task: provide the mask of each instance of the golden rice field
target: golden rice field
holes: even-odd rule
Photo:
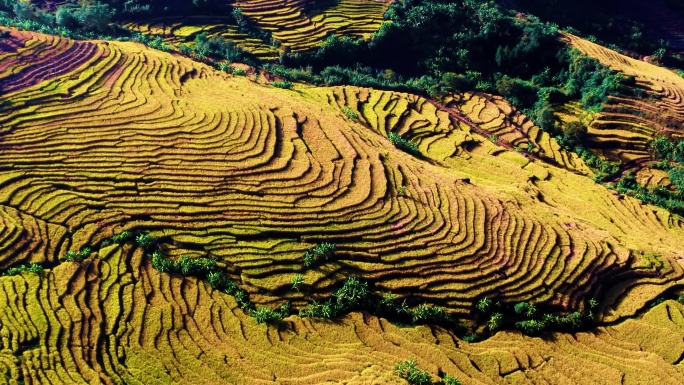
[[[291,52],[303,52],[316,49],[327,36],[332,33],[343,36],[348,36],[356,38],[368,38],[378,30],[383,21],[383,16],[391,1],[387,0],[319,0],[315,1],[299,0],[237,0],[233,5],[242,10],[243,14],[255,22],[259,28],[271,32],[273,37]]]
[[[458,376],[464,384],[615,382],[678,384],[684,382],[682,333],[684,306],[672,300],[642,312],[646,303],[682,283],[684,230],[682,219],[629,197],[620,197],[590,179],[583,161],[566,153],[505,101],[486,94],[456,95],[443,106],[411,94],[354,87],[297,87],[288,91],[219,72],[206,65],[129,42],[77,42],[35,33],[12,31],[0,58],[3,106],[0,110],[0,270],[30,261],[46,265],[45,275],[0,276],[0,383],[75,383],[402,384],[391,368],[399,361],[414,359],[436,378],[440,372]],[[157,272],[140,249],[114,245],[101,248],[81,264],[60,262],[68,250],[80,250],[125,229],[148,231],[164,240],[169,255],[210,256],[260,305],[276,306],[289,299],[296,308],[312,298],[289,289],[291,277],[300,272],[314,298],[329,296],[350,274],[372,282],[380,290],[391,290],[413,306],[424,302],[442,306],[457,317],[469,318],[474,300],[487,296],[511,302],[547,303],[565,311],[584,310],[588,298],[599,298],[602,327],[575,334],[555,334],[543,339],[503,331],[480,343],[466,343],[440,328],[403,328],[364,313],[353,313],[333,323],[290,316],[279,327],[262,325],[243,313],[232,298],[196,280]],[[336,244],[339,260],[303,272],[302,254],[320,241]],[[387,138],[390,131],[416,141],[422,155],[414,157],[394,147]],[[537,150],[531,158],[511,148],[531,141]],[[37,71],[54,64],[54,72]]]
[[[177,48],[181,44],[190,44],[200,33],[206,33],[208,37],[221,37],[232,41],[240,48],[251,53],[260,60],[271,61],[278,59],[281,52],[275,47],[260,39],[252,37],[238,30],[237,26],[231,24],[233,19],[228,16],[188,16],[186,17],[169,17],[148,19],[145,23],[139,22],[130,22],[123,25],[128,29],[152,37],[160,37],[165,42]]]
[[[356,38],[368,38],[378,30],[383,21],[383,16],[391,1],[365,0],[318,0],[314,1],[296,0],[242,0],[231,4],[242,11],[244,16],[260,29],[271,33],[273,38],[281,44],[277,49],[268,42],[239,31],[231,16],[225,15],[174,17],[153,18],[143,22],[136,21],[123,24],[129,29],[151,37],[160,37],[166,42],[176,46],[193,41],[196,35],[206,32],[208,37],[217,36],[234,41],[237,46],[253,54],[260,60],[271,61],[278,59],[282,52],[306,52],[314,50],[331,34]]]
[[[604,47],[567,33],[565,37],[571,45],[585,54],[598,60],[603,64],[614,70],[635,78],[636,83],[634,87],[644,91],[644,97],[611,97],[611,102],[605,106],[603,111],[594,118],[589,127],[589,135],[594,142],[597,151],[602,151],[606,157],[627,162],[651,159],[648,153],[648,145],[651,140],[663,135],[670,135],[676,138],[684,138],[684,78],[669,70],[644,61],[631,58]]]

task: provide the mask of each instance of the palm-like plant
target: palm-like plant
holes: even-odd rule
[[[297,274],[291,279],[292,289],[293,289],[299,292],[300,290],[300,286],[304,283],[304,279],[302,274]]]

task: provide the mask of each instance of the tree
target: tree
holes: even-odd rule
[[[574,148],[583,144],[586,138],[588,130],[580,121],[574,121],[567,124],[566,125],[563,131],[563,140],[565,145],[570,148]]]
[[[73,12],[73,16],[84,29],[99,32],[103,32],[109,29],[109,25],[114,14],[113,10],[111,9],[109,5],[95,1],[89,5],[85,5],[78,8]]]

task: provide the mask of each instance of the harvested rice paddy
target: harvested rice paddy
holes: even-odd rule
[[[628,162],[636,162],[650,159],[648,144],[657,137],[667,135],[676,138],[684,138],[684,123],[682,98],[684,94],[684,78],[669,70],[644,61],[631,58],[586,40],[570,35],[565,35],[569,43],[583,53],[598,60],[606,66],[627,76],[633,76],[636,84],[631,88],[639,90],[643,97],[612,97],[601,113],[595,116],[589,127],[589,134],[596,150],[600,149],[607,158]]]
[[[35,262],[46,268],[41,275],[27,273],[0,277],[0,378],[8,383],[94,383],[405,384],[392,370],[395,363],[412,358],[435,379],[440,372],[458,376],[464,384],[535,383],[577,383],[598,372],[595,383],[682,383],[684,306],[675,301],[646,305],[683,282],[683,219],[629,197],[620,197],[594,181],[582,160],[560,149],[557,143],[502,98],[485,94],[458,94],[440,104],[412,94],[355,87],[318,87],[297,85],[289,91],[220,72],[206,65],[129,42],[79,42],[35,33],[12,31],[0,56],[3,107],[0,111],[0,269]],[[296,309],[312,299],[328,297],[350,275],[371,282],[378,291],[392,291],[412,307],[425,303],[441,306],[457,318],[471,319],[475,298],[492,297],[507,302],[526,301],[568,311],[586,311],[591,298],[601,299],[596,312],[603,325],[586,332],[539,338],[503,331],[484,341],[468,344],[441,327],[401,327],[366,313],[354,312],[335,322],[289,316],[279,327],[260,324],[243,312],[232,297],[211,288],[206,282],[156,271],[141,248],[101,242],[124,230],[147,232],[160,238],[169,256],[210,257],[260,306],[274,307],[289,300]],[[337,258],[314,269],[303,269],[302,258],[307,249],[324,241],[336,244]],[[241,8],[260,23],[272,23],[266,1],[250,1]],[[62,261],[67,252],[101,244],[80,264]],[[415,142],[419,152],[412,155],[391,145],[390,133]],[[663,85],[668,108],[676,109],[678,93]],[[302,273],[307,291],[291,290],[290,280]],[[515,149],[529,144],[537,150],[527,156]],[[642,177],[661,181],[656,173]]]
[[[249,52],[259,59],[265,61],[274,61],[284,52],[298,53],[314,51],[332,34],[354,38],[370,38],[379,28],[383,21],[383,15],[390,3],[389,1],[366,0],[318,0],[314,1],[292,0],[248,0],[235,2],[230,5],[242,11],[242,15],[259,30],[269,33],[274,40],[251,36],[238,28],[232,16],[176,16],[149,19],[143,23],[138,21],[123,24],[126,28],[153,38],[157,37],[177,48],[181,44],[190,44],[199,33],[206,33],[208,37],[218,36],[233,41],[237,47]]]

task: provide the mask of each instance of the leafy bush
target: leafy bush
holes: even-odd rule
[[[599,303],[596,299],[592,298],[590,298],[588,302],[589,305],[591,309],[598,307]]]
[[[213,289],[218,290],[224,290],[228,287],[229,283],[229,279],[222,273],[218,271],[211,271],[207,276],[207,280],[209,284]]]
[[[65,261],[68,262],[73,262],[80,263],[83,259],[80,254],[72,250],[68,250],[65,256]]]
[[[83,259],[87,258],[93,251],[90,247],[85,247],[78,252],[78,253],[72,250],[68,251],[65,256],[65,261],[68,262],[74,262],[79,263],[83,261]]]
[[[262,307],[255,310],[250,310],[250,315],[255,318],[258,323],[267,323],[272,324],[279,323],[283,318],[282,314],[265,307]]]
[[[12,276],[17,275],[23,272],[27,272],[35,274],[40,274],[43,272],[43,268],[41,265],[34,263],[30,263],[28,264],[24,264],[9,268],[2,275],[8,276]]]
[[[338,314],[338,309],[332,301],[328,300],[322,303],[315,300],[310,303],[304,308],[300,309],[299,314],[300,317],[318,318],[326,318],[328,319],[336,317]]]
[[[304,282],[304,280],[303,275],[299,274],[296,274],[291,280],[292,289],[298,291],[301,289],[299,288]]]
[[[196,36],[191,47],[181,48],[181,52],[185,54],[194,53],[197,58],[202,59],[209,57],[219,60],[226,60],[230,62],[239,62],[251,65],[256,65],[256,59],[254,55],[240,48],[232,41],[219,36],[208,37],[208,33],[204,32]]]
[[[390,292],[384,292],[378,301],[376,307],[379,312],[384,314],[388,314],[401,317],[403,318],[405,316],[410,315],[411,312],[407,304],[405,299],[400,302],[396,295]]]
[[[342,111],[348,118],[353,120],[358,119],[358,114],[352,110],[348,107],[347,108],[346,106],[342,108]]]
[[[452,321],[451,317],[443,308],[432,305],[420,304],[419,306],[411,311],[412,319],[415,324],[421,324],[434,323],[441,324],[448,323]]]
[[[388,138],[393,145],[399,149],[413,155],[419,155],[420,152],[416,143],[410,140],[408,140],[397,134],[393,132],[388,133]]]
[[[461,385],[461,384],[460,380],[456,377],[448,375],[444,375],[444,377],[442,377],[442,381],[443,385]]]
[[[586,139],[588,130],[583,124],[578,121],[574,121],[569,123],[565,125],[561,139],[562,144],[565,148],[569,148],[573,149],[579,146],[583,145]]]
[[[292,88],[292,84],[291,82],[287,80],[282,80],[284,81],[274,81],[270,83],[272,85],[277,88],[286,89],[290,89]]]
[[[306,267],[310,267],[316,264],[332,260],[335,255],[336,248],[334,244],[325,242],[311,248],[307,250],[303,257],[303,260]]]
[[[480,312],[484,313],[489,312],[492,308],[494,304],[492,300],[493,299],[487,298],[486,297],[479,300],[476,307]]]
[[[182,256],[174,265],[175,267],[175,271],[185,276],[194,275],[206,276],[213,271],[216,267],[216,260],[212,258],[190,258],[186,256]]]
[[[523,315],[529,318],[533,317],[536,313],[536,308],[528,303],[524,302],[520,302],[514,306],[514,310],[516,314],[521,315]]]
[[[146,233],[139,233],[135,239],[135,242],[141,247],[147,250],[153,248],[156,244],[156,239],[150,235]]]
[[[111,9],[109,5],[95,1],[88,5],[84,5],[78,8],[77,7],[73,13],[74,18],[84,29],[89,30],[103,32],[107,30],[114,14],[113,10]]]
[[[522,330],[528,334],[533,335],[540,333],[546,329],[547,325],[544,321],[534,320],[525,320],[514,323],[517,328]]]
[[[394,371],[402,378],[406,380],[409,384],[414,385],[432,385],[432,378],[429,373],[419,368],[414,360],[409,360],[403,362],[397,363],[394,367]]]
[[[464,341],[470,343],[477,341],[479,337],[476,333],[466,334],[462,339]]]
[[[151,260],[152,266],[157,270],[164,273],[169,273],[177,271],[175,264],[171,261],[165,258],[160,250],[155,250],[152,255]]]
[[[342,288],[338,289],[333,295],[336,299],[336,306],[339,312],[347,311],[359,308],[362,306],[367,304],[369,299],[370,293],[368,289],[368,284],[353,277],[346,279]]]
[[[117,234],[116,234],[112,237],[112,241],[115,243],[123,243],[127,241],[132,239],[133,234],[131,232],[127,231],[122,231],[121,233]]]
[[[503,324],[503,314],[499,312],[494,312],[490,317],[487,323],[489,330],[494,331],[499,329]]]

